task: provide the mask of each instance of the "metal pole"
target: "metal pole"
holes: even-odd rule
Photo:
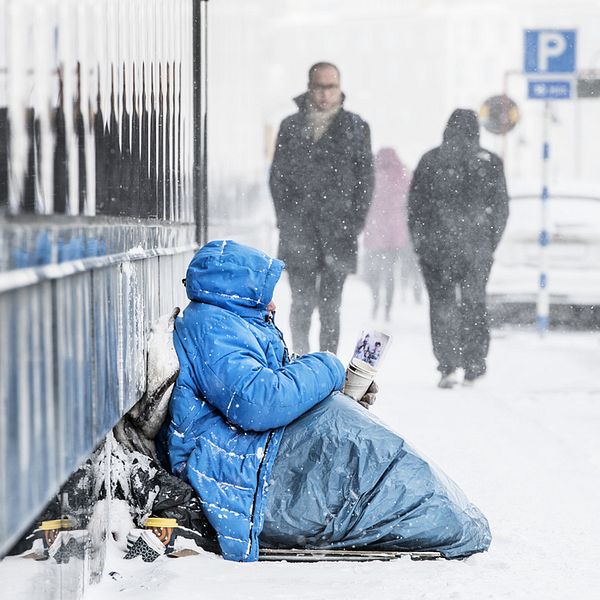
[[[206,55],[207,51],[207,19],[206,0],[194,0],[193,5],[193,149],[194,153],[193,164],[193,188],[196,242],[200,245],[206,242],[208,222],[207,175],[207,65]]]
[[[508,97],[509,77],[516,75],[522,76],[522,72],[517,70],[505,70],[503,76],[503,95]],[[503,162],[506,163],[507,151],[507,134],[503,132],[502,137],[502,142],[501,157]]]
[[[507,144],[506,131],[502,135],[502,142],[501,157],[504,164],[506,162]],[[503,96],[508,96],[508,78],[511,72],[512,71],[505,71],[503,77]]]
[[[537,323],[539,332],[542,336],[547,332],[549,324],[549,299],[547,265],[547,248],[549,243],[548,224],[548,204],[549,200],[548,177],[548,165],[550,154],[550,149],[548,136],[548,132],[550,116],[550,103],[547,99],[544,104],[543,123],[542,171],[541,216],[541,224],[539,238],[539,262],[540,266],[539,283],[537,306]]]
[[[204,52],[203,63],[204,78],[203,95],[204,117],[203,128],[203,161],[202,165],[203,171],[202,202],[202,209],[204,217],[202,230],[203,236],[203,243],[208,242],[208,150],[207,146],[208,138],[208,46],[208,10],[207,6],[208,0],[202,0],[204,22],[203,37],[203,48]]]
[[[574,105],[575,113],[575,120],[574,155],[575,169],[574,169],[576,178],[579,179],[581,175],[581,121],[580,104],[577,89],[577,83],[579,76],[578,73],[575,78],[575,107]]]

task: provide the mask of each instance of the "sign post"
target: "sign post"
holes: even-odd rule
[[[539,264],[540,268],[537,307],[537,318],[538,330],[542,336],[548,330],[549,325],[549,311],[550,303],[549,298],[547,264],[547,248],[550,240],[548,231],[549,211],[548,203],[549,199],[548,170],[550,154],[549,132],[550,114],[550,101],[546,100],[544,104],[543,126],[542,177],[541,210],[539,241],[540,252],[539,259]]]
[[[551,100],[567,100],[571,98],[573,87],[573,79],[576,69],[576,30],[542,30],[525,30],[524,43],[524,71],[528,78],[527,84],[528,98],[534,100],[544,100],[543,123],[542,160],[541,211],[539,243],[540,257],[539,261],[540,267],[537,308],[537,323],[540,334],[544,335],[549,328],[549,280],[547,270],[547,249],[551,239],[548,232],[549,192],[549,182],[548,178],[550,154],[549,132]]]

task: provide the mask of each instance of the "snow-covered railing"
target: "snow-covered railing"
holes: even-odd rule
[[[206,88],[206,9],[204,1],[171,0],[149,3],[142,0],[0,0],[0,558],[39,516],[42,509],[144,391],[146,337],[152,322],[186,300],[181,282],[197,241],[203,241],[206,224]]]
[[[6,552],[67,478],[102,440],[124,413],[140,398],[144,391],[146,342],[150,325],[160,316],[185,303],[185,287],[180,283],[196,246],[190,245],[174,249],[135,249],[126,253],[0,273],[0,552]]]
[[[69,490],[78,471],[92,469],[90,455],[144,391],[147,335],[152,322],[186,300],[182,279],[197,243],[205,240],[207,219],[206,176],[206,47],[207,8],[205,0],[166,0],[151,3],[140,0],[0,0],[0,559],[40,520],[57,519],[40,514],[50,505],[53,514],[66,514],[74,495]],[[105,531],[90,531],[90,545],[78,567],[47,569],[42,581],[32,583],[36,598],[67,596],[84,580],[93,580],[87,570],[88,560],[100,563]],[[101,463],[94,492],[80,494],[92,512],[101,504],[103,474],[109,472],[98,451],[92,454]]]

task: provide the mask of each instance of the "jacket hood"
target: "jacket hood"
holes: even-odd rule
[[[258,250],[231,240],[216,240],[208,243],[197,252],[189,265],[186,275],[186,290],[188,298],[193,301],[219,306],[243,316],[258,316],[255,311],[266,312],[266,307],[272,299],[274,289],[284,267],[284,262],[270,257]]]
[[[444,143],[449,142],[461,144],[468,145],[479,145],[479,123],[476,111],[465,109],[455,109],[451,115],[444,132]]]

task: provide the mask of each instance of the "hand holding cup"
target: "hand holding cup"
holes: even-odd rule
[[[370,406],[372,406],[376,400],[376,396],[379,390],[378,386],[375,381],[372,381],[369,387],[364,395],[358,402],[360,404],[366,409],[368,410]]]

